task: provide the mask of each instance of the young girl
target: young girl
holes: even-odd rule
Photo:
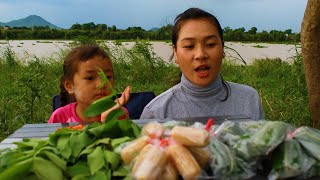
[[[98,74],[99,69],[103,70],[111,85],[114,86],[114,76],[112,63],[106,52],[97,46],[91,45],[84,45],[72,50],[64,60],[63,69],[63,75],[61,78],[60,83],[61,107],[54,111],[49,120],[48,123],[66,123],[75,122],[88,123],[105,120],[108,115],[112,110],[120,107],[120,104],[123,105],[129,100],[130,92],[130,87],[127,87],[120,98],[114,102],[118,102],[115,106],[107,110],[97,117],[87,117],[83,114],[86,108],[94,101],[110,94],[111,90],[107,82],[104,88],[97,88],[101,84],[101,80]]]
[[[181,82],[155,98],[144,108],[141,119],[164,118],[180,118],[208,116],[245,115],[254,120],[263,119],[264,115],[258,94],[256,90],[246,85],[223,81],[222,77],[220,73],[224,51],[223,31],[217,19],[209,13],[197,8],[190,8],[176,17],[172,35],[172,39],[175,61],[179,66],[180,70],[182,71]]]

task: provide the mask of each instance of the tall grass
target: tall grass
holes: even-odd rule
[[[39,59],[35,57],[31,57],[33,60],[24,65],[15,55],[10,49],[2,52],[0,56],[0,129],[0,140],[1,140],[26,123],[46,123],[52,112],[52,97],[59,92],[59,79],[62,73],[62,60],[66,53],[61,51],[61,59],[56,60],[48,59]],[[266,119],[273,120],[279,120],[291,123],[297,125],[309,125],[310,116],[308,109],[306,83],[305,81],[301,56],[297,53],[292,64],[283,62],[279,59],[269,59],[257,60],[251,65],[242,66],[230,63],[229,61],[224,62],[222,72],[225,80],[230,81],[247,84],[256,88],[259,92],[263,106],[265,111]],[[132,49],[128,50],[119,44],[103,45],[104,49],[109,53],[113,60],[115,75],[115,89],[120,93],[126,86],[130,85],[133,92],[144,91],[154,91],[157,95],[174,85],[179,79],[179,69],[174,65],[165,62],[155,55],[152,48],[147,42],[139,41]]]

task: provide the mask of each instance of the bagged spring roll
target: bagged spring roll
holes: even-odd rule
[[[147,145],[149,138],[148,136],[143,136],[135,140],[130,143],[125,147],[122,149],[120,153],[121,157],[125,164],[130,164],[133,159],[137,156],[144,147],[145,146]]]
[[[144,135],[150,136],[150,137],[154,138],[158,138],[162,136],[164,132],[164,127],[159,123],[155,121],[156,122],[151,122],[143,126],[142,131],[141,129],[141,134]]]
[[[134,163],[132,171],[133,178],[139,180],[147,179],[149,180],[158,178],[161,172],[163,172],[165,166],[167,162],[168,155],[167,155],[166,151],[165,151],[154,145],[149,144],[144,147]]]
[[[162,172],[160,177],[157,179],[161,180],[163,179],[166,180],[177,180],[178,178],[178,173],[176,168],[171,159],[169,158],[166,165],[165,166],[163,172]]]
[[[204,167],[208,164],[210,156],[210,153],[208,149],[207,148],[195,147],[188,147],[189,150],[192,154],[200,166],[200,167]]]
[[[209,133],[206,131],[202,129],[200,129],[189,127],[188,127],[177,126],[172,129],[171,134],[172,138],[179,143],[180,143],[187,146],[192,146],[201,147],[205,146],[209,144]]]
[[[173,144],[175,145],[170,145],[167,150],[174,163],[174,164],[178,170],[179,174],[185,179],[196,179],[200,174],[201,169],[197,162],[191,153],[187,148],[183,146],[178,144]]]
[[[319,161],[320,161],[320,130],[315,129],[308,127],[304,126],[306,127],[301,127],[297,129],[293,132],[293,138],[297,140],[306,150],[310,155]]]

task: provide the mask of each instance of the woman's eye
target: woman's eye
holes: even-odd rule
[[[212,47],[213,47],[217,44],[213,43],[208,43],[207,46]]]
[[[193,45],[187,45],[183,46],[183,48],[190,49],[194,47]]]

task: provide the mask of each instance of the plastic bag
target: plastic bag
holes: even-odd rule
[[[247,179],[254,176],[256,174],[252,171],[251,164],[247,162],[236,156],[233,150],[231,149],[225,144],[215,137],[212,137],[210,143],[208,147],[210,152],[211,152],[212,156],[211,160],[209,162],[214,175],[214,179],[230,179],[234,180],[239,179]]]
[[[307,156],[303,150],[298,142],[294,139],[289,138],[284,141],[272,154],[272,169],[268,177],[269,180],[273,180],[278,179],[294,177],[300,175],[306,174],[316,162],[313,158]]]
[[[320,130],[319,130],[304,126],[297,129],[293,132],[292,137],[298,141],[305,149],[309,155],[320,161]]]
[[[277,121],[268,121],[258,130],[253,134],[250,134],[242,135],[232,147],[236,150],[237,154],[241,157],[248,161],[254,160],[260,156],[266,155],[279,145],[285,138],[290,127],[289,125],[283,122]]]

